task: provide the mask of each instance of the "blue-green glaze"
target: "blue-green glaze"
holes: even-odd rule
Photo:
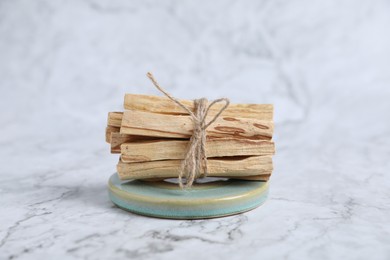
[[[138,214],[161,218],[186,219],[212,218],[232,215],[250,210],[259,206],[265,201],[268,193],[268,183],[259,181],[228,180],[196,185],[190,189],[182,190],[175,183],[148,182],[136,180],[121,182],[116,173],[110,177],[108,185],[110,199],[118,206],[124,209]]]

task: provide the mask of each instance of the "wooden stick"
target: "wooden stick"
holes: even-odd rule
[[[188,138],[192,135],[193,125],[192,120],[190,116],[176,115],[168,115],[131,110],[126,110],[123,115],[120,133],[122,134],[177,138]],[[233,137],[239,139],[265,140],[269,140],[272,138],[273,128],[273,122],[255,119],[247,119],[228,117],[219,117],[214,123],[207,128],[207,135],[214,137]],[[207,117],[206,123],[211,119]]]
[[[107,126],[106,129],[105,135],[106,141],[107,143],[111,143],[111,133],[119,133],[120,129],[120,127]]]
[[[169,99],[165,97],[146,95],[126,94],[124,102],[124,108],[131,110],[137,110],[149,112],[166,114],[179,115],[185,115],[188,113],[179,106],[173,102]],[[222,113],[221,117],[229,117],[250,118],[262,120],[273,120],[273,105],[269,104],[230,104],[228,108]],[[214,116],[221,108],[224,104],[216,104],[210,109],[209,114]],[[178,100],[193,111],[194,109],[193,100]]]
[[[208,176],[213,177],[224,177],[228,178],[234,176],[238,177],[262,175],[267,175],[271,174],[273,169],[271,156],[254,156],[237,159],[208,159]],[[166,178],[177,177],[181,164],[181,160],[166,160],[164,161],[157,161],[137,163],[125,163],[121,161],[118,163],[117,168],[118,174],[121,180],[134,179],[157,178]]]
[[[122,143],[134,141],[134,137],[130,135],[120,134],[121,133],[112,132],[111,135],[111,153],[119,153],[121,152],[121,148],[120,147]]]
[[[106,128],[106,142],[110,143],[111,145],[111,153],[119,153],[121,152],[120,145],[126,142],[144,141],[151,140],[156,140],[156,137],[141,136],[122,134],[120,134],[120,127],[122,119],[123,113],[124,112],[109,112],[108,115],[108,124]]]
[[[135,142],[123,143],[121,146],[121,158],[123,162],[129,163],[150,161],[174,159],[184,159],[189,141],[187,140],[157,140],[153,141]],[[209,158],[215,157],[238,156],[261,155],[273,155],[275,151],[274,143],[270,141],[264,141],[226,138],[220,138],[216,139],[208,139],[206,143],[206,156]]]
[[[143,141],[147,141],[156,140],[156,138],[155,137],[143,136],[129,135],[125,134],[121,134],[117,132],[112,132],[111,135],[111,153],[121,153],[121,145],[124,143],[136,142]]]
[[[123,112],[109,112],[108,115],[108,120],[107,125],[110,126],[117,127],[121,127],[121,123],[123,114]]]

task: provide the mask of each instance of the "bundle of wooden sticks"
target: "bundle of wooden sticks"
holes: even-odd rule
[[[133,179],[140,179],[159,180],[177,177],[180,165],[185,156],[188,143],[192,134],[193,122],[186,111],[166,97],[144,95],[126,94],[124,102],[124,112],[109,112],[106,133],[106,140],[111,146],[111,153],[117,153],[121,155],[117,168],[118,175],[122,180]],[[208,172],[207,176],[251,180],[268,180],[273,170],[272,159],[275,149],[272,139],[273,133],[273,106],[266,104],[231,104],[222,113],[215,122],[206,129],[207,134],[206,149]],[[221,108],[222,104],[215,104],[210,110],[206,119],[212,118]],[[194,107],[192,100],[179,100],[192,111]]]

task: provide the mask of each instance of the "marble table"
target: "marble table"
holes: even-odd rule
[[[390,6],[388,1],[207,1],[105,1],[0,1],[0,10],[0,259],[320,259],[390,259],[390,72]],[[166,88],[177,97],[190,98],[206,96],[211,99],[226,96],[234,102],[273,103],[275,107],[275,140],[277,147],[269,199],[263,206],[247,213],[219,219],[188,221],[154,219],[132,214],[115,207],[108,198],[106,185],[109,176],[114,172],[118,157],[110,154],[104,139],[106,112],[120,110],[124,92],[158,94],[144,76],[151,69]]]

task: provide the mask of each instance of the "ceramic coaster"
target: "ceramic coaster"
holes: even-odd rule
[[[181,190],[177,183],[163,182],[153,182],[134,180],[121,182],[116,172],[110,177],[108,186],[109,190],[109,195],[112,202],[121,208],[138,214],[154,217],[176,219],[191,219],[214,218],[232,215],[248,211],[257,207],[265,201],[268,191],[268,182],[236,180],[222,180],[211,182],[196,184],[187,190]]]

